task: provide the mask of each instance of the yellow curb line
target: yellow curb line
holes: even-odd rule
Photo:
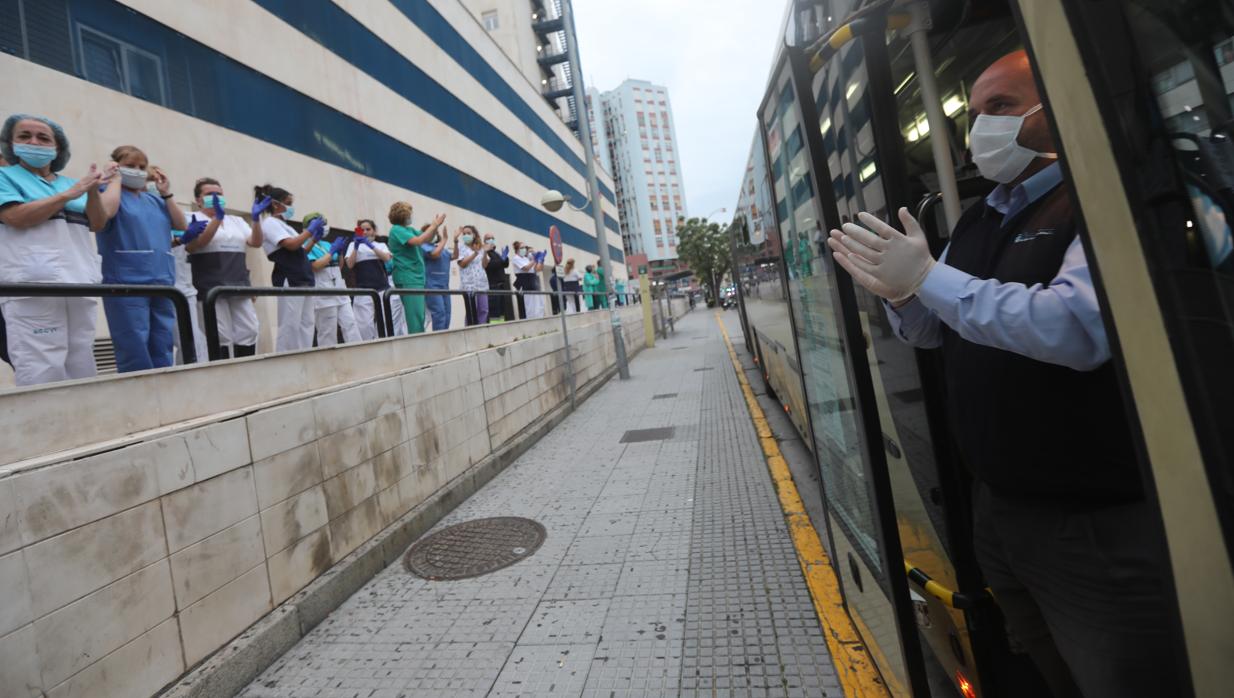
[[[797,491],[791,473],[745,375],[718,311],[715,316],[727,348],[763,451],[798,558],[844,694],[850,698],[879,698],[891,696],[862,639],[845,609],[834,569]]]

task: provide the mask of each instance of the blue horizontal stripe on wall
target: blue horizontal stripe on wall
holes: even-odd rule
[[[329,0],[252,0],[257,4],[295,28],[339,57],[437,118],[490,153],[549,188],[559,189],[573,200],[580,201],[587,197],[478,113],[341,8]],[[606,224],[614,232],[620,232],[617,222],[608,216]]]
[[[418,27],[512,112],[581,173],[585,173],[585,164],[489,64],[454,28],[427,0],[390,0],[395,7]],[[599,182],[601,193],[610,203],[615,203],[614,194],[603,182]]]
[[[550,225],[557,225],[566,244],[590,251],[598,250],[596,237],[561,221],[541,210],[297,91],[186,36],[112,0],[46,0],[67,6],[74,36],[79,26],[87,26],[159,56],[166,67],[169,92],[163,106],[344,169],[358,173],[545,237]],[[234,152],[216,154],[207,149],[201,153],[199,176],[209,176],[216,159],[238,157]],[[162,139],[175,138],[175,134],[149,134],[150,141],[137,143],[157,162]],[[66,46],[57,48],[74,56],[76,73],[82,70],[79,48]],[[438,213],[418,205],[416,215],[417,223]],[[274,177],[274,184],[294,189],[292,172],[285,178]],[[614,260],[625,260],[619,248],[609,245]],[[305,211],[313,207],[311,200],[298,202]],[[373,211],[369,216],[382,221],[384,211]],[[98,84],[115,89],[119,87],[96,80]],[[459,226],[467,220],[450,222]]]

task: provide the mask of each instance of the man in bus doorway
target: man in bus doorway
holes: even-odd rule
[[[942,347],[948,416],[963,462],[975,478],[974,525],[977,560],[1013,635],[1025,646],[1057,697],[1118,698],[1174,695],[1180,684],[1170,632],[1173,601],[1166,592],[1167,565],[1154,512],[1146,501],[1095,289],[1077,229],[1077,221],[1026,54],[1022,50],[993,62],[971,87],[971,154],[982,176],[999,185],[962,215],[940,260],[933,260],[919,223],[903,208],[898,211],[904,234],[866,212],[829,235],[834,258],[860,285],[887,300],[888,317],[903,340],[919,348]]]

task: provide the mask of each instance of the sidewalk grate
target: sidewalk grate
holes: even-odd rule
[[[669,393],[657,394],[653,395],[652,399],[655,400],[674,398],[678,396],[678,393]]]
[[[659,427],[661,428],[639,429],[626,431],[620,440],[620,443],[631,443],[670,439],[675,433],[675,427]]]
[[[494,517],[468,521],[445,528],[418,541],[406,552],[405,563],[409,572],[428,580],[459,580],[487,574],[514,564],[534,553],[542,544],[546,536],[546,529],[539,522],[519,517]]]
[[[714,367],[705,367],[703,368],[698,368],[694,369],[694,372],[710,371],[714,370]]]

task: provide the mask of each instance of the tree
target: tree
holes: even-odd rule
[[[731,266],[731,250],[728,230],[718,224],[709,222],[700,218],[690,218],[679,222],[677,229],[677,253],[680,260],[700,279],[707,289],[711,299],[718,301],[720,284]]]

